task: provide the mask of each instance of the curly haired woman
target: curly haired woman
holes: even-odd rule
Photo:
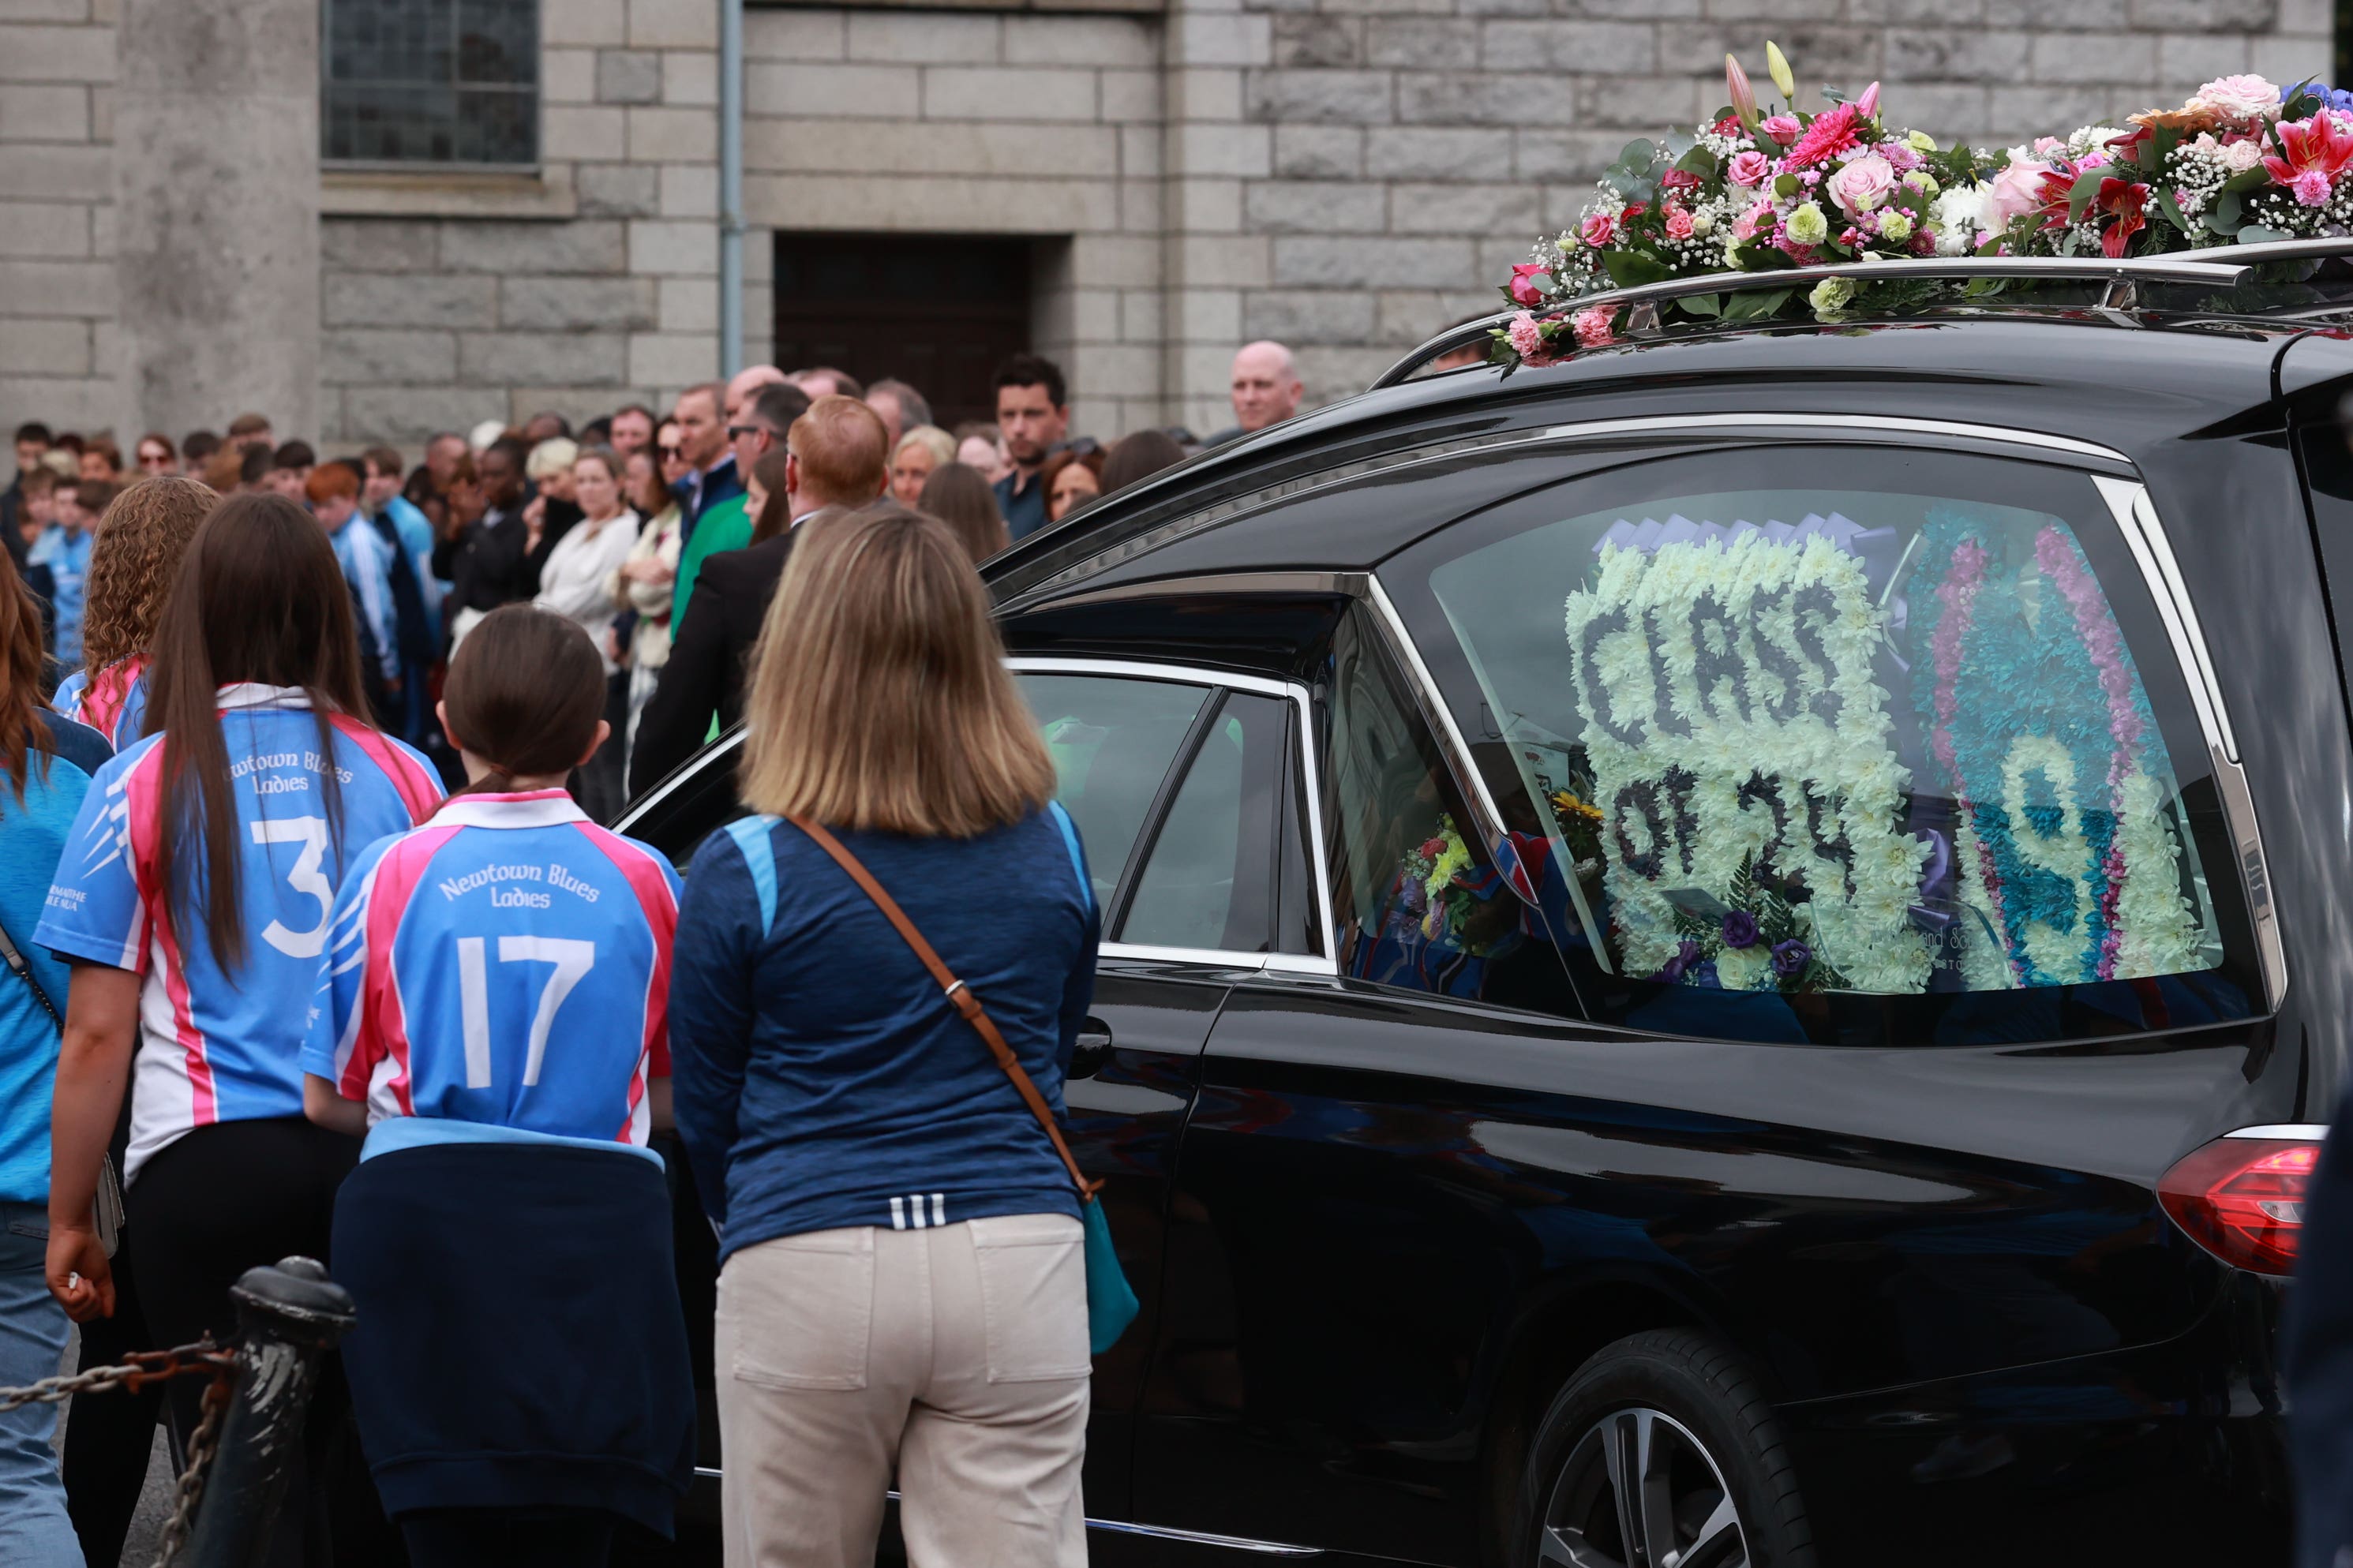
[[[83,636],[84,667],[60,682],[51,708],[106,736],[117,751],[140,737],[145,714],[147,651],[191,538],[220,498],[199,481],[177,477],[160,477],[138,482],[121,492],[101,517],[89,567]]]

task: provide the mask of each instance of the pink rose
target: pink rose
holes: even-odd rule
[[[1668,237],[1674,240],[1684,240],[1692,237],[1694,231],[1694,224],[1691,213],[1678,206],[1671,206],[1667,211],[1665,226]]]
[[[2076,162],[2079,171],[2105,166],[2112,161],[2109,153],[2103,150],[2094,150]]]
[[[2325,205],[2330,195],[2331,186],[2329,175],[2321,169],[2306,169],[2295,174],[2289,187],[2299,204],[2310,207]]]
[[[1525,361],[1542,356],[1546,352],[1546,344],[1540,327],[1531,313],[1524,310],[1514,316],[1507,324],[1506,334],[1511,346]]]
[[[2193,100],[2228,118],[2242,121],[2277,117],[2282,105],[2277,87],[2261,76],[2242,74],[2221,78],[2200,86]]]
[[[1599,307],[1591,307],[1576,313],[1571,323],[1579,346],[1589,349],[1607,346],[1615,342],[1611,327],[1615,310]]]
[[[1536,279],[1549,279],[1549,269],[1542,263],[1525,263],[1513,266],[1508,292],[1514,302],[1525,306],[1533,306],[1543,302],[1543,290]]]
[[[1867,154],[1851,161],[1832,174],[1828,183],[1828,193],[1833,202],[1850,215],[1858,215],[1876,209],[1886,201],[1895,186],[1895,174],[1886,160],[1875,154]]]
[[[2051,171],[2049,165],[2037,160],[2014,158],[1991,182],[1989,197],[1984,211],[1986,227],[1997,230],[2006,228],[2012,220],[2042,207],[2041,183]]]
[[[1605,248],[1615,239],[1617,233],[1617,222],[1611,216],[1605,213],[1596,213],[1587,216],[1580,225],[1579,235],[1584,243],[1594,249]]]
[[[1771,201],[1759,201],[1734,222],[1732,231],[1736,242],[1746,242],[1754,237],[1759,226],[1772,216],[1774,209]]]
[[[2063,151],[2065,144],[2061,139],[2045,136],[2035,140],[2031,150],[2036,153],[2046,157],[2053,153]]]
[[[1796,141],[1803,130],[1795,115],[1778,114],[1764,119],[1758,127],[1760,134],[1781,145],[1786,146]]]
[[[1762,153],[1749,149],[1735,154],[1727,166],[1726,176],[1731,183],[1746,187],[1756,187],[1772,174],[1772,161]]]

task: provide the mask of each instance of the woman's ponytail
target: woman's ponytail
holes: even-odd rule
[[[443,691],[444,720],[452,740],[466,752],[490,764],[491,771],[459,794],[502,793],[512,789],[516,778],[566,773],[588,750],[604,710],[607,685],[602,660],[586,632],[572,620],[526,605],[510,605],[492,612],[468,634],[450,663]]]

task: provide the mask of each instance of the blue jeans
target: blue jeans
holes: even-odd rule
[[[52,1447],[58,1405],[28,1405],[0,1415],[0,1563],[56,1568],[82,1568],[84,1558],[68,1516],[58,1459]],[[18,1386],[58,1373],[69,1332],[69,1320],[46,1286],[45,1259],[48,1227],[45,1203],[0,1202],[0,1386]]]

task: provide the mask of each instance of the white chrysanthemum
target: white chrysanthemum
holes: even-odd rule
[[[1939,194],[1930,206],[1929,220],[1936,230],[1937,254],[1947,257],[1968,254],[1977,248],[1992,197],[1990,186],[1978,184],[1948,188]]]
[[[2079,158],[2095,150],[2103,148],[2110,142],[2128,133],[2124,128],[2106,125],[2079,127],[2067,140],[2066,148],[2071,156]]]
[[[1744,860],[1766,860],[1805,888],[1825,954],[1860,989],[1918,992],[1927,981],[1928,949],[1908,920],[1927,847],[1897,826],[1908,775],[1892,750],[1889,697],[1871,678],[1882,625],[1860,562],[1819,536],[1796,548],[1754,534],[1734,541],[1602,551],[1594,587],[1567,596],[1564,620],[1571,679],[1581,692],[1603,692],[1604,712],[1587,712],[1584,739],[1600,799],[1614,801],[1631,785],[1657,803],[1656,823],[1635,813],[1623,821],[1632,855],[1612,844],[1605,871],[1628,973],[1652,973],[1679,950],[1670,891],[1693,888],[1725,899]],[[1774,983],[1762,951],[1718,971],[1725,986]],[[1811,607],[1801,629],[1793,606],[1801,592],[1828,589],[1829,614]],[[1707,683],[1690,633],[1697,611],[1709,627]],[[1584,631],[1599,615],[1622,617],[1619,625],[1584,647]],[[1754,778],[1778,797],[1778,820],[1767,798],[1740,795]],[[1826,698],[1836,716],[1829,721],[1812,710]]]

